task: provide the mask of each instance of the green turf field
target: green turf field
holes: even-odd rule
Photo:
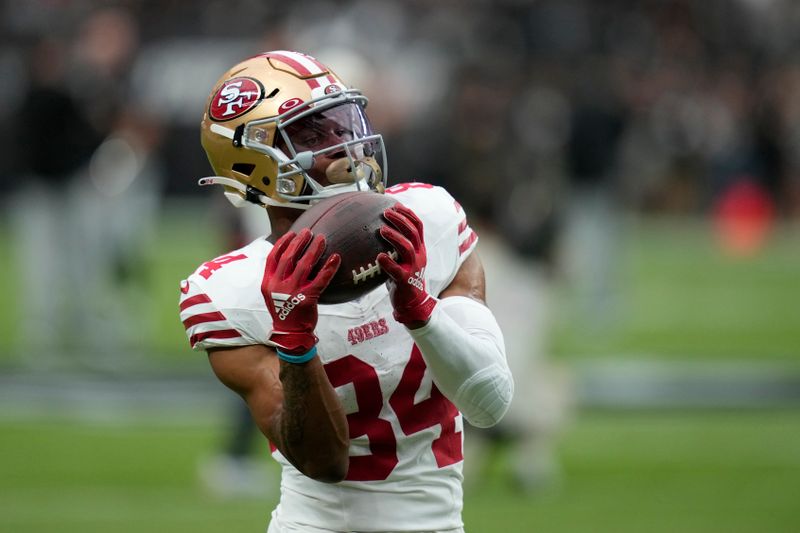
[[[562,278],[556,289],[557,301],[551,352],[560,358],[607,357],[648,358],[655,359],[800,361],[800,332],[797,309],[800,293],[800,235],[795,226],[777,228],[759,255],[737,259],[725,255],[718,246],[709,223],[700,219],[630,220],[622,234],[611,307],[588,313],[579,311],[571,286]],[[141,269],[140,284],[129,288],[121,297],[130,297],[131,316],[140,318],[136,348],[157,362],[180,362],[186,358],[187,343],[177,316],[178,282],[201,262],[226,251],[210,216],[197,218],[199,211],[173,206],[165,209],[155,245]],[[14,350],[19,330],[19,284],[14,281],[19,269],[14,262],[6,228],[0,227],[0,254],[6,275],[0,277],[0,291],[8,300],[0,309],[0,364],[21,356]]]
[[[723,361],[727,360],[800,361],[800,332],[797,303],[800,299],[800,234],[794,225],[776,229],[757,255],[735,258],[723,252],[708,222],[698,219],[630,220],[623,233],[610,307],[588,313],[579,305],[571,287],[562,283],[558,292],[560,310],[551,344],[555,355],[566,358],[599,357]]]
[[[182,203],[164,209],[153,246],[147,252],[133,283],[121,290],[118,295],[130,305],[130,319],[135,321],[140,334],[131,348],[146,355],[153,364],[185,360],[189,346],[178,316],[179,283],[203,262],[225,252],[220,233],[210,214],[203,215],[203,204],[193,204],[196,209],[190,210]],[[4,275],[0,277],[0,291],[8,296],[9,304],[0,307],[0,363],[24,363],[24,354],[19,353],[19,302],[23,296],[20,292],[20,285],[14,281],[22,267],[16,262],[8,228],[0,226],[0,256],[5,258],[2,265]]]
[[[468,492],[464,515],[469,533],[588,532],[800,532],[800,411],[788,410],[611,412],[580,411],[560,442],[559,453],[564,469],[562,483],[530,498],[517,492],[508,482],[507,467],[500,461]],[[551,349],[564,365],[589,358],[672,361],[800,363],[800,331],[797,308],[800,297],[800,233],[787,226],[774,234],[760,255],[734,259],[721,253],[707,225],[701,221],[650,221],[636,221],[627,228],[621,248],[615,306],[601,317],[583,314],[569,286],[561,285]],[[204,492],[197,481],[197,461],[217,450],[221,428],[212,420],[121,418],[115,422],[91,423],[81,416],[43,419],[0,418],[0,532],[215,532],[262,531],[275,501],[219,501]],[[130,308],[143,319],[136,360],[150,371],[209,371],[190,351],[177,315],[178,282],[200,262],[224,251],[210,219],[193,220],[171,207],[162,221],[156,245],[144,267]],[[4,257],[0,289],[7,303],[0,307],[0,366],[24,364],[26,355],[17,351],[19,287],[6,229],[0,227],[0,256]]]
[[[564,470],[562,484],[532,496],[521,495],[506,480],[503,463],[497,462],[479,487],[467,493],[464,516],[469,533],[590,532],[774,533],[800,530],[800,411],[753,411],[749,412],[582,414],[565,436],[560,449]],[[196,475],[197,460],[212,449],[219,435],[213,427],[203,424],[170,425],[149,423],[97,425],[67,420],[0,422],[0,531],[18,533],[74,532],[89,533],[159,531],[178,532],[263,531],[274,500],[219,501],[200,490]]]

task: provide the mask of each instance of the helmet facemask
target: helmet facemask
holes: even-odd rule
[[[283,202],[268,201],[262,194],[263,203],[304,209],[319,200],[339,193],[361,190],[384,190],[386,183],[386,157],[382,136],[373,132],[364,110],[367,98],[355,90],[347,90],[308,101],[292,108],[275,117],[251,121],[245,124],[238,141],[242,148],[262,153],[276,162],[278,170],[274,192]]]

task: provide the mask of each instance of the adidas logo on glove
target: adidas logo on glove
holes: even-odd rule
[[[274,306],[276,311],[278,311],[278,318],[281,320],[285,320],[293,309],[301,302],[305,300],[305,294],[299,293],[290,299],[288,294],[277,293],[273,293],[272,296]]]

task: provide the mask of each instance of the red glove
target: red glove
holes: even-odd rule
[[[314,278],[309,280],[310,272],[325,250],[325,238],[321,234],[313,238],[310,230],[304,229],[298,234],[289,231],[276,242],[267,259],[264,278],[262,279],[261,290],[273,321],[273,330],[270,338],[283,352],[293,355],[305,354],[315,346],[318,340],[314,333],[318,317],[317,303],[320,295],[327,286],[339,267],[340,259],[339,254],[333,254],[326,262]]]
[[[424,273],[427,261],[422,222],[413,211],[399,203],[383,211],[383,215],[393,227],[384,224],[379,230],[382,237],[392,244],[398,253],[398,261],[393,260],[387,253],[378,254],[377,261],[390,278],[387,282],[394,311],[393,315],[396,320],[414,329],[427,323],[437,302],[426,290],[425,285]]]

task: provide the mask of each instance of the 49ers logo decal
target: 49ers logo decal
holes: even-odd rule
[[[215,121],[227,121],[243,115],[256,106],[264,96],[264,89],[259,81],[248,77],[239,77],[226,80],[213,95],[209,107],[209,117]]]

